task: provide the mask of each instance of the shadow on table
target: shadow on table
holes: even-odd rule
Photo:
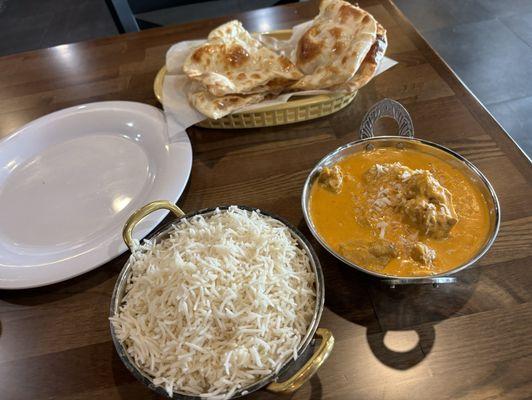
[[[194,152],[194,159],[196,163],[201,163],[211,170],[229,153],[239,153],[245,156],[253,157],[259,155],[270,147],[279,150],[288,149],[292,146],[296,147],[318,141],[324,141],[324,147],[317,150],[318,159],[340,145],[359,138],[352,133],[359,128],[356,124],[346,122],[354,116],[349,112],[355,104],[333,115],[312,120],[287,125],[261,128],[216,130],[196,127],[191,127],[187,130]],[[362,112],[356,112],[357,116]],[[278,147],[275,143],[281,143]]]
[[[113,346],[112,365],[112,371],[114,383],[121,399],[126,400],[151,400],[160,399],[162,398],[139,382],[126,368],[120,359]]]
[[[0,298],[4,301],[15,304],[27,306],[34,306],[62,300],[97,287],[117,275],[127,259],[129,252],[115,258],[104,266],[66,281],[38,288],[15,290],[0,290]]]
[[[300,229],[311,242],[316,250],[321,262],[325,280],[325,306],[336,314],[353,323],[366,327],[366,340],[373,354],[384,364],[394,369],[405,370],[413,367],[421,362],[431,351],[436,339],[435,325],[458,313],[470,299],[478,282],[481,268],[474,268],[463,271],[457,275],[458,281],[453,284],[445,284],[435,287],[429,284],[420,284],[399,286],[392,288],[375,278],[347,266],[328,253],[312,236],[303,220],[299,225]],[[417,335],[418,343],[408,351],[399,351],[390,348],[386,343],[385,336],[390,333],[410,333],[414,331]],[[403,340],[399,347],[405,347]]]

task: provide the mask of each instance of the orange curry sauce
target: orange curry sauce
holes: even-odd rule
[[[315,181],[311,189],[309,209],[312,221],[322,239],[338,253],[342,245],[354,239],[376,240],[383,235],[375,225],[367,222],[366,215],[370,206],[365,192],[364,175],[373,165],[398,162],[409,168],[429,170],[442,186],[446,188],[451,194],[458,221],[446,238],[438,239],[427,237],[414,226],[406,221],[403,216],[391,209],[383,213],[381,218],[387,225],[384,239],[396,245],[399,250],[397,256],[391,259],[385,266],[361,266],[383,274],[401,276],[423,276],[441,273],[455,268],[471,260],[485,243],[490,230],[490,217],[486,200],[473,181],[456,168],[437,157],[409,149],[381,148],[371,151],[354,154],[341,159],[337,164],[343,172],[343,185],[340,193],[334,193]],[[408,238],[413,238],[418,242],[425,244],[436,252],[436,257],[430,266],[422,265],[411,258],[408,252],[401,249]]]

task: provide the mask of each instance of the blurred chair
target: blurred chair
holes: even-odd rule
[[[208,18],[282,4],[299,1],[296,0],[181,0],[105,0],[115,24],[120,33],[137,32],[141,30],[173,24],[178,24],[198,19]]]

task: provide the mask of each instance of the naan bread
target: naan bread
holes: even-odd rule
[[[320,13],[314,20],[312,25],[303,35],[297,44],[296,57],[296,66],[306,75],[291,87],[294,89],[303,90],[324,89],[347,82],[355,75],[366,55],[376,40],[377,22],[369,13],[347,2],[338,0],[323,0],[320,6]]]
[[[196,92],[189,93],[188,97],[190,102],[199,112],[212,119],[218,119],[242,108],[249,105],[258,103],[264,99],[265,94],[260,93],[247,95],[231,94],[224,96],[214,96],[205,89],[201,89]]]
[[[303,75],[288,58],[277,54],[252,37],[243,27],[241,23],[235,20],[221,26],[211,32],[206,43],[193,50],[184,63],[183,70],[188,77],[201,83],[213,96],[223,96],[229,94],[246,94],[279,91],[300,79]]]
[[[387,42],[386,31],[382,25],[378,24],[377,29],[377,39],[370,49],[355,75],[350,80],[343,84],[336,86],[330,88],[333,90],[347,91],[351,93],[366,85],[374,76],[381,61],[384,56],[387,46]]]

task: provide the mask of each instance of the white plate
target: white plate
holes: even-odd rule
[[[129,215],[144,204],[157,199],[177,200],[186,186],[192,164],[192,148],[185,132],[172,132],[167,126],[164,114],[157,108],[139,103],[117,101],[95,103],[69,108],[42,117],[28,124],[0,143],[0,288],[15,289],[41,286],[65,280],[96,268],[124,252],[126,248],[121,237],[122,228]],[[161,211],[147,217],[135,232],[135,236],[144,238],[168,213]]]

